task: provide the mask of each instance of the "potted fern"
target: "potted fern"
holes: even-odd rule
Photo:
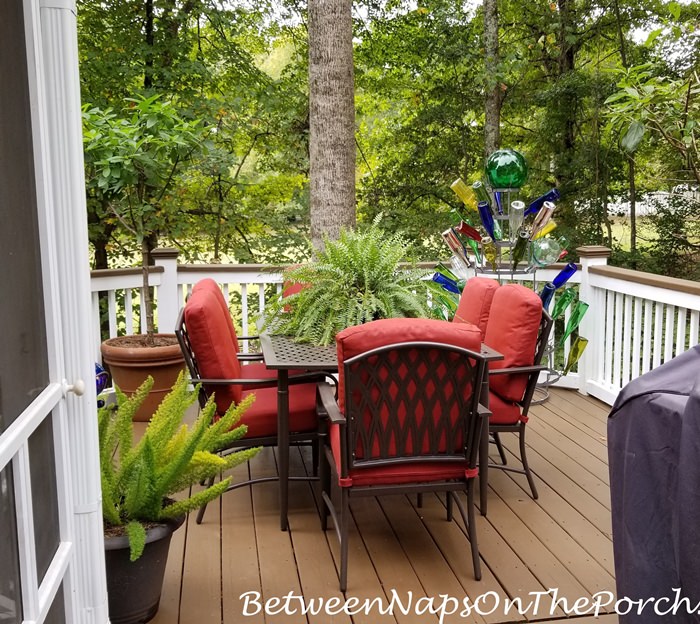
[[[129,624],[149,621],[158,610],[171,534],[184,523],[186,514],[222,494],[230,484],[230,477],[193,494],[189,488],[250,459],[259,449],[247,449],[221,456],[216,452],[227,447],[245,434],[245,426],[236,427],[241,415],[251,402],[248,398],[229,410],[224,417],[214,423],[215,405],[210,399],[191,426],[182,423],[185,413],[197,400],[198,388],[189,391],[187,378],[181,373],[171,391],[162,401],[139,441],[134,439],[133,416],[150,391],[153,381],[150,377],[129,397],[116,388],[116,404],[101,407],[98,412],[102,495],[110,622],[114,624]]]
[[[408,247],[406,239],[400,233],[388,234],[379,226],[380,214],[367,229],[343,230],[337,240],[326,240],[324,248],[313,262],[288,269],[284,275],[286,286],[297,284],[304,286],[292,294],[278,297],[266,310],[264,326],[270,331],[293,336],[297,341],[323,345],[330,345],[338,332],[347,327],[382,318],[409,317],[425,317],[430,315],[425,275],[413,265],[402,266]]]

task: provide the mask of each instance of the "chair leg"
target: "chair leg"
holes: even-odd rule
[[[339,579],[340,583],[340,591],[345,592],[347,588],[348,546],[349,505],[349,494],[346,488],[341,488],[341,501],[340,534],[340,574]]]
[[[453,499],[454,493],[450,491],[446,491],[446,507],[447,513],[446,517],[447,521],[452,521],[453,517]]]
[[[321,453],[319,469],[319,480],[321,491],[321,498],[319,512],[320,513],[321,529],[326,532],[327,526],[327,521],[329,513],[328,504],[327,500],[330,500],[331,493],[330,490],[330,469],[329,460],[325,453]]]
[[[538,494],[532,474],[527,461],[525,439],[525,424],[521,423],[519,434],[519,441],[521,460],[525,474],[527,478],[532,493],[532,497],[535,501],[538,497]]]
[[[423,493],[421,492],[420,491],[417,495],[417,508],[422,508],[423,504]]]
[[[470,479],[467,485],[467,499],[468,531],[470,543],[475,580],[481,580],[481,571],[476,528],[474,497],[474,480]]]
[[[320,447],[320,438],[317,438],[312,441],[312,474],[314,477],[319,476]]]
[[[507,458],[505,454],[504,449],[501,442],[499,432],[493,432],[492,435],[500,457],[502,465],[507,465]]]
[[[204,514],[206,510],[207,505],[205,504],[199,508],[196,519],[196,524],[201,524],[203,520]],[[211,487],[214,482],[214,477],[210,477],[207,483],[207,487]]]

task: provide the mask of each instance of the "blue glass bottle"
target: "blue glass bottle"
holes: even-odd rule
[[[490,208],[489,202],[481,201],[478,204],[478,209],[482,223],[490,238],[495,240],[494,229],[494,218]]]
[[[547,282],[543,287],[539,295],[542,301],[543,309],[548,310],[550,304],[554,293],[556,288],[552,282]]]
[[[577,265],[572,262],[567,264],[565,268],[560,271],[555,277],[552,282],[555,288],[559,288],[564,284],[574,275],[577,270]]]
[[[545,201],[550,201],[552,202],[557,200],[561,197],[559,192],[555,187],[540,197],[534,200],[528,207],[525,211],[525,216],[537,213],[543,205]]]
[[[456,282],[437,272],[431,277],[433,281],[439,284],[446,290],[450,292],[460,295],[460,290]]]

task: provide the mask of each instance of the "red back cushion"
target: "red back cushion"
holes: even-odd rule
[[[213,293],[225,314],[228,321],[228,327],[236,354],[239,350],[238,339],[228,306],[220,287],[212,278],[205,278],[200,280],[193,286],[192,293],[193,294],[200,290],[206,290]]]
[[[507,367],[533,365],[537,338],[542,315],[542,303],[539,297],[533,290],[517,284],[508,284],[498,288],[493,297],[489,318],[484,339],[485,344],[504,355],[504,360],[489,363],[490,370]],[[527,383],[527,375],[504,375],[490,375],[489,382],[490,389],[504,399],[513,402],[520,401],[523,397]]]
[[[432,319],[393,318],[374,321],[361,325],[350,327],[338,333],[336,339],[339,373],[338,403],[342,410],[345,403],[343,362],[355,356],[373,349],[396,343],[415,341],[427,341],[454,345],[479,353],[481,346],[481,334],[477,327],[466,323],[454,323]]]
[[[391,352],[371,366],[372,360],[364,361],[353,371],[353,412],[354,426],[362,430],[357,439],[353,455],[354,462],[383,457],[411,457],[433,452],[454,454],[463,452],[464,442],[459,419],[465,415],[461,407],[472,395],[471,379],[463,378],[464,384],[458,387],[440,380],[452,379],[456,372],[458,377],[468,370],[452,368],[450,362],[462,359],[458,354],[450,355],[409,349]],[[478,328],[464,323],[452,323],[437,320],[397,318],[376,321],[344,330],[336,337],[339,365],[339,405],[345,409],[345,393],[350,390],[345,378],[344,362],[353,357],[383,346],[414,341],[426,341],[458,346],[479,353],[481,338]],[[447,451],[447,430],[452,431],[450,439],[455,446]],[[443,431],[438,440],[432,440],[431,430]],[[366,363],[370,363],[371,369],[364,368]]]
[[[466,282],[464,289],[461,295],[458,307],[453,320],[456,321],[470,323],[477,326],[480,330],[483,337],[485,334],[493,297],[496,291],[499,287],[499,283],[495,280],[481,277],[473,277]]]
[[[241,368],[233,344],[227,321],[231,316],[224,312],[215,294],[209,290],[203,288],[192,292],[185,306],[184,319],[190,341],[202,378],[225,379],[241,377]],[[217,411],[223,414],[232,402],[238,403],[241,399],[241,385],[223,385],[207,388],[208,392],[215,392]]]

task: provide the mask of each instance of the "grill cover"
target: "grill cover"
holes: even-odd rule
[[[697,346],[629,383],[618,396],[608,419],[608,437],[614,554],[618,599],[624,597],[634,600],[669,597],[670,602],[656,602],[657,614],[652,602],[639,613],[635,604],[630,614],[620,616],[620,622],[651,623],[668,622],[699,623],[700,615],[689,615],[681,598],[688,598],[693,610],[700,602],[700,382],[700,346]],[[677,613],[662,613],[680,603]],[[631,606],[626,602],[622,607],[623,611]]]

